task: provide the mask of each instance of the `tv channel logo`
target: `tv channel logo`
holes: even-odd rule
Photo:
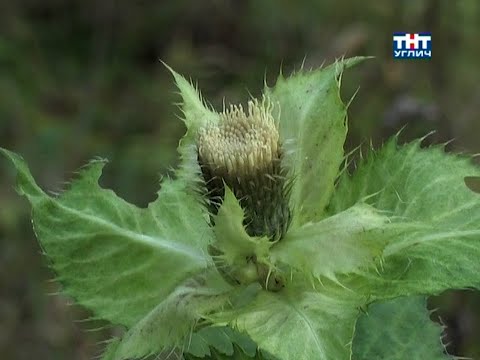
[[[424,32],[420,33],[411,33],[397,32],[393,34],[393,59],[430,59],[432,55],[431,48],[431,44],[432,40],[431,33]]]

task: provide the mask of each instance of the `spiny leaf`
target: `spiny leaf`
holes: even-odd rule
[[[43,249],[51,261],[52,267],[57,273],[66,293],[94,312],[95,316],[119,324],[131,326],[144,317],[172,292],[175,287],[191,275],[213,265],[206,249],[213,237],[199,204],[192,200],[188,187],[182,182],[169,181],[163,188],[156,201],[149,205],[148,209],[140,209],[116,196],[113,191],[101,188],[98,183],[105,161],[94,161],[80,171],[79,176],[61,196],[53,198],[47,195],[38,187],[21,157],[7,150],[0,149],[1,153],[7,157],[18,171],[17,188],[20,194],[25,195],[32,205],[34,229]]]
[[[388,226],[390,219],[367,204],[357,204],[349,209],[316,223],[308,223],[299,228],[293,229],[286,234],[285,238],[271,249],[272,258],[290,266],[308,276],[318,278],[324,276],[334,280],[337,274],[354,273],[373,265],[375,259],[381,255],[386,244],[386,237],[384,231]]]
[[[186,127],[193,133],[210,122],[217,122],[219,119],[219,115],[207,107],[198,90],[188,81],[182,76],[176,72],[170,67],[164,63],[168,70],[172,73],[183,100],[181,107],[184,116],[182,119],[185,123]]]
[[[197,159],[196,143],[195,143],[198,130],[210,122],[214,123],[219,120],[219,115],[207,107],[198,90],[188,81],[172,69],[168,65],[164,64],[174,77],[177,86],[184,101],[180,105],[183,116],[181,117],[187,127],[187,131],[180,141],[178,149],[181,159],[179,167],[176,171],[177,178],[183,179],[190,183],[197,184],[202,181],[200,169]]]
[[[333,191],[334,185],[343,157],[343,145],[347,134],[346,107],[340,98],[340,81],[343,70],[363,60],[365,58],[353,58],[346,60],[341,60],[323,69],[307,72],[301,71],[286,79],[280,76],[274,88],[265,88],[265,94],[276,107],[275,118],[279,120],[279,130],[285,153],[285,164],[291,171],[290,177],[295,180],[291,192],[291,206],[294,214],[293,225],[315,222],[321,219]]]
[[[244,226],[244,212],[232,191],[227,187],[225,187],[225,193],[223,202],[217,214],[214,218],[214,231],[216,240],[213,245],[224,254],[222,258],[227,264],[231,265],[245,262],[246,257],[254,255],[258,257],[265,257],[271,244],[267,238],[250,237],[247,233]]]
[[[401,298],[386,302],[374,303],[368,307],[368,312],[360,317],[357,323],[353,346],[354,360],[406,360],[444,360],[453,359],[445,353],[444,346],[441,341],[442,327],[430,321],[430,313],[426,307],[426,299],[420,296]]]
[[[203,276],[190,279],[181,286],[177,287],[171,294],[125,334],[122,339],[110,344],[104,356],[104,360],[124,360],[132,358],[142,358],[149,355],[158,354],[166,354],[174,352],[177,348],[182,351],[187,348],[190,341],[190,335],[198,321],[212,311],[220,309],[227,303],[229,287],[220,285],[224,282],[215,270]]]
[[[442,146],[420,149],[420,141],[399,147],[394,138],[378,152],[371,152],[367,159],[361,162],[353,176],[346,174],[342,177],[330,207],[331,213],[338,213],[360,201],[366,201],[376,208],[390,213],[400,222],[415,225],[391,238],[384,252],[384,266],[380,276],[373,274],[366,279],[365,290],[375,298],[395,297],[400,295],[423,294],[435,294],[449,288],[480,287],[480,204],[480,196],[469,189],[465,184],[464,177],[480,175],[480,168],[474,165],[469,157],[449,154],[445,153]]]
[[[267,351],[279,359],[286,360],[308,359],[329,360],[349,360],[351,355],[351,342],[358,313],[357,307],[364,304],[365,299],[360,298],[348,290],[334,285],[328,284],[317,292],[313,291],[305,291],[303,287],[291,287],[277,293],[262,291],[255,300],[244,307],[228,312],[220,313],[216,315],[218,321],[228,321],[233,328],[246,333],[258,344],[259,348]]]

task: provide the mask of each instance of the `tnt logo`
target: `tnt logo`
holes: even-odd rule
[[[431,33],[393,33],[393,55],[394,59],[431,59]]]

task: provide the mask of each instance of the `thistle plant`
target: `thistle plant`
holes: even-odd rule
[[[162,180],[157,199],[144,208],[135,207],[97,184],[106,160],[93,160],[81,170],[65,192],[53,198],[38,187],[21,156],[4,149],[0,151],[17,170],[17,191],[31,202],[34,231],[65,293],[93,312],[93,319],[102,319],[125,328],[124,335],[109,342],[103,355],[104,360],[142,359],[146,357],[192,359],[336,359],[449,359],[441,342],[441,327],[430,321],[424,297],[452,288],[480,288],[480,197],[466,186],[465,177],[480,177],[480,170],[468,156],[445,153],[444,146],[421,147],[422,139],[400,146],[396,136],[358,160],[355,170],[351,173],[343,147],[347,132],[347,108],[339,96],[342,73],[364,59],[353,57],[314,71],[300,71],[287,78],[280,76],[273,87],[265,86],[262,98],[251,100],[246,107],[231,105],[218,114],[202,99],[197,89],[170,68],[183,99],[181,107],[187,131],[179,144],[180,165],[173,175]]]

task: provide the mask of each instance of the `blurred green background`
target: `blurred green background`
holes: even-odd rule
[[[119,195],[142,207],[154,199],[160,175],[176,164],[175,147],[184,129],[177,117],[180,113],[173,104],[179,101],[171,76],[159,61],[163,60],[179,72],[197,81],[205,97],[220,110],[224,97],[227,102],[245,102],[250,95],[259,95],[265,78],[272,85],[281,67],[285,74],[300,66],[315,67],[341,56],[372,55],[377,58],[346,72],[343,82],[344,100],[360,89],[349,111],[350,130],[347,149],[371,142],[377,145],[406,125],[402,136],[405,141],[438,130],[427,141],[438,142],[454,139],[448,149],[471,153],[480,153],[480,2],[476,0],[330,1],[245,0],[163,1],[20,0],[0,3],[0,145],[24,155],[41,186],[54,192],[62,189],[74,171],[96,155],[111,160],[102,179],[102,185],[113,188]],[[59,290],[41,255],[31,228],[28,205],[13,191],[12,174],[5,161],[0,161],[0,358],[8,359],[90,359],[99,352],[98,342],[108,337],[111,330],[86,331],[90,326],[78,321],[90,314],[63,297],[46,295]],[[431,300],[431,307],[440,309],[431,316],[448,326],[446,339],[453,354],[480,359],[480,295],[471,291],[446,293]],[[431,31],[433,39],[433,58],[429,60],[392,61],[392,35],[394,31]]]

